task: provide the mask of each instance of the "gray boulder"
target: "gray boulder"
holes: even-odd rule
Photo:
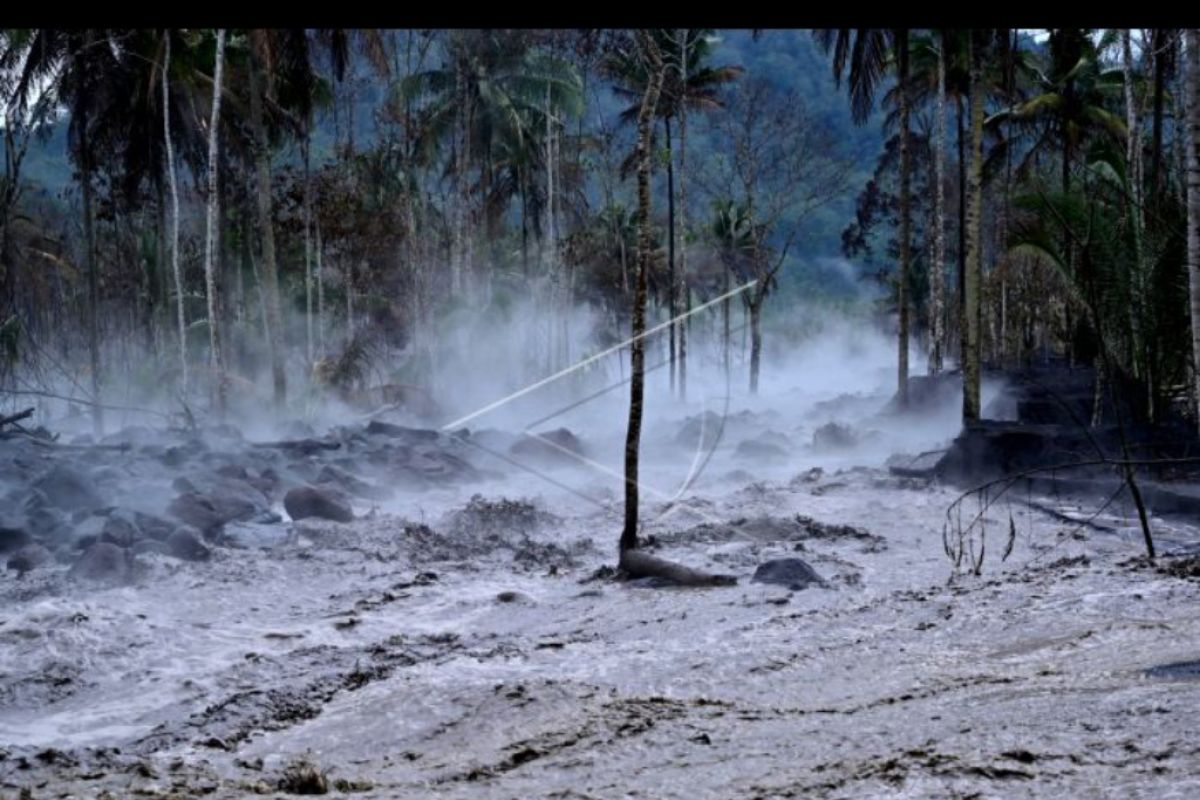
[[[211,556],[211,552],[208,546],[204,544],[196,531],[188,528],[179,528],[166,540],[164,548],[165,554],[186,561],[201,561],[208,560]]]
[[[69,511],[88,510],[98,508],[104,505],[93,481],[82,473],[65,465],[57,464],[35,482],[34,487],[41,491],[50,506]]]
[[[8,553],[17,551],[29,544],[33,541],[32,537],[24,530],[20,528],[8,527],[0,527],[0,554]]]
[[[107,584],[123,584],[129,582],[131,575],[131,557],[125,549],[108,542],[98,542],[86,550],[76,561],[68,574],[74,579]]]
[[[186,524],[194,527],[207,534],[217,533],[225,523],[236,520],[247,520],[256,516],[262,510],[259,506],[244,497],[223,494],[209,495],[193,491],[185,491],[174,499],[168,507],[168,513]]]
[[[783,558],[765,562],[757,568],[752,578],[752,582],[775,584],[785,586],[792,590],[801,590],[811,585],[826,585],[824,580],[808,563],[798,558]]]
[[[48,549],[37,543],[30,543],[20,548],[9,557],[6,565],[9,570],[17,571],[19,577],[30,571],[51,561],[52,555]]]
[[[302,486],[288,491],[284,498],[284,508],[294,521],[312,517],[342,522],[351,522],[354,518],[352,510],[343,497],[331,487]]]

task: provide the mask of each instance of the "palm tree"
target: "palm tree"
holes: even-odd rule
[[[983,59],[986,45],[986,33],[972,30],[970,41],[970,108],[971,134],[970,143],[971,159],[968,177],[966,271],[962,334],[963,392],[963,422],[979,420],[981,411],[980,390],[981,364],[981,310],[982,244],[981,240],[983,141],[984,107]]]
[[[665,66],[658,47],[651,36],[640,30],[636,38],[647,64],[648,79],[638,119],[636,152],[637,156],[638,233],[637,266],[632,322],[630,411],[625,449],[625,504],[624,525],[619,542],[619,551],[623,562],[627,553],[638,547],[638,476],[640,436],[643,410],[644,376],[644,341],[647,280],[653,248],[650,220],[651,127],[664,79]]]
[[[20,67],[9,103],[22,115],[40,92],[51,92],[70,112],[68,139],[72,158],[76,162],[83,206],[84,262],[88,284],[88,298],[86,319],[93,400],[92,411],[94,429],[98,436],[103,430],[103,408],[100,402],[101,380],[99,317],[99,280],[93,220],[93,179],[95,164],[92,137],[96,120],[113,100],[113,88],[105,78],[115,72],[117,55],[120,51],[115,31],[89,29],[37,29],[15,33],[12,51]]]
[[[553,140],[566,119],[582,112],[582,82],[572,64],[552,54],[533,49],[528,35],[513,36],[494,31],[455,31],[446,41],[446,62],[441,67],[420,72],[405,78],[398,87],[401,100],[421,100],[422,129],[414,145],[420,161],[427,165],[434,163],[442,146],[449,145],[449,173],[454,182],[457,201],[452,209],[451,240],[451,284],[460,287],[472,247],[469,230],[476,211],[474,196],[492,200],[497,186],[524,196],[523,205],[538,205],[548,213],[543,228],[553,227]],[[507,166],[517,172],[517,180],[502,181],[502,173]],[[479,177],[477,186],[470,177],[477,165]],[[543,238],[553,238],[550,230],[542,230]],[[544,182],[536,173],[540,166]]]
[[[853,118],[858,125],[865,123],[874,106],[874,95],[890,66],[897,72],[900,135],[899,248],[898,304],[899,312],[898,396],[901,407],[908,404],[909,279],[911,254],[910,245],[911,210],[910,205],[909,108],[909,31],[905,29],[827,29],[814,32],[817,40],[827,53],[833,52],[833,74],[839,86],[844,73],[848,72],[848,86]]]
[[[947,139],[947,70],[955,53],[950,52],[954,38],[949,30],[941,30],[930,36],[917,39],[913,46],[912,88],[910,92],[910,102],[917,106],[928,92],[928,83],[933,82],[935,95],[935,139],[931,147],[934,152],[934,207],[933,214],[934,236],[932,259],[929,269],[930,275],[929,322],[930,330],[928,370],[930,375],[937,375],[943,368],[946,341],[945,310],[945,228],[946,224],[945,201],[945,170]],[[934,61],[931,69],[928,61]]]
[[[1187,251],[1191,321],[1193,378],[1197,420],[1200,424],[1200,29],[1186,29],[1186,84],[1188,131]]]
[[[718,41],[712,29],[655,29],[650,32],[663,56],[667,71],[656,114],[663,120],[667,166],[668,202],[668,313],[673,318],[679,315],[679,301],[688,306],[685,244],[684,205],[686,201],[686,124],[688,111],[708,111],[724,108],[720,88],[737,80],[745,71],[738,65],[715,66],[707,63]],[[648,77],[645,61],[624,50],[612,54],[604,66],[605,72],[615,80],[615,94],[631,102],[620,114],[621,122],[632,123],[637,119]],[[669,332],[670,381],[673,391],[677,384],[682,398],[686,400],[686,320],[680,320]],[[680,134],[678,198],[676,203],[676,184],[671,122],[678,119]]]

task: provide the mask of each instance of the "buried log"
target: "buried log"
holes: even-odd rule
[[[623,549],[620,554],[619,567],[631,578],[659,578],[683,586],[728,586],[737,584],[736,576],[708,573],[654,556],[637,549]]]
[[[15,414],[7,416],[0,416],[0,427],[17,422],[32,416],[34,412],[34,407],[29,407]]]

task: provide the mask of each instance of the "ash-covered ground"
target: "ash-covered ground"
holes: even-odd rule
[[[988,511],[981,574],[952,567],[942,542],[946,512],[961,490],[888,471],[889,459],[944,447],[957,431],[957,397],[920,418],[888,415],[890,363],[863,365],[856,385],[813,390],[800,381],[728,403],[697,388],[686,406],[651,398],[643,445],[643,536],[655,554],[738,578],[736,586],[675,589],[613,576],[620,523],[625,386],[534,427],[546,437],[529,437],[511,414],[497,424],[483,416],[451,430],[422,428],[391,417],[244,430],[234,423],[195,430],[129,427],[100,441],[11,437],[0,443],[4,512],[0,543],[10,567],[0,583],[0,794],[13,797],[235,797],[323,792],[377,798],[1200,797],[1200,745],[1194,731],[1200,700],[1200,533],[1183,520],[1152,519],[1162,558],[1145,563],[1134,517],[1119,502],[1085,525],[1093,509],[1050,497],[1001,500]],[[816,576],[787,561],[775,565],[776,583],[753,580],[760,566],[800,558]]]

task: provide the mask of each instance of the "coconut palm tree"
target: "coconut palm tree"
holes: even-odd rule
[[[909,87],[910,38],[908,29],[826,29],[815,32],[817,41],[827,53],[832,53],[834,76],[839,85],[844,74],[848,74],[848,89],[853,119],[859,124],[865,123],[874,107],[875,95],[887,72],[894,69],[897,77],[900,138],[899,243],[898,308],[899,312],[898,353],[898,398],[902,407],[908,403],[909,280],[911,254],[910,239],[911,217],[910,196],[909,114],[910,110]]]
[[[87,323],[89,356],[93,399],[92,412],[94,430],[99,435],[103,430],[103,409],[100,403],[101,379],[99,316],[99,280],[93,220],[93,178],[95,171],[95,153],[92,140],[96,120],[114,99],[113,85],[106,80],[115,71],[120,50],[120,32],[96,29],[35,29],[15,32],[10,39],[10,66],[16,69],[18,75],[9,101],[17,113],[22,115],[41,93],[50,93],[69,109],[68,138],[71,156],[77,165],[82,204],[85,250],[83,259],[88,283]]]
[[[495,187],[507,187],[529,200],[536,198],[543,182],[547,199],[553,191],[553,138],[566,120],[582,112],[582,81],[571,63],[552,54],[532,48],[530,36],[503,35],[497,31],[456,31],[447,36],[445,63],[440,67],[416,73],[399,82],[400,98],[418,102],[423,124],[415,145],[420,163],[432,165],[443,148],[449,147],[449,174],[455,182],[456,203],[452,211],[451,284],[460,288],[473,246],[469,232],[476,210],[474,197],[493,198]],[[519,181],[504,181],[501,174],[506,164],[519,171]],[[548,198],[542,207],[548,211],[546,228],[553,226],[552,205]],[[478,183],[470,177],[478,167]]]
[[[721,88],[739,79],[745,70],[739,65],[712,65],[708,63],[719,40],[712,29],[655,29],[650,32],[663,57],[667,70],[656,114],[663,122],[667,169],[668,209],[668,312],[672,318],[678,316],[680,300],[688,306],[686,269],[684,210],[686,199],[686,124],[689,111],[712,111],[723,107]],[[601,67],[614,81],[614,92],[629,102],[620,115],[621,122],[634,123],[637,118],[648,77],[644,61],[630,52],[617,50]],[[680,320],[669,332],[670,381],[673,390],[678,385],[682,397],[686,400],[686,320]],[[672,120],[678,121],[680,136],[679,158],[678,205],[676,199],[675,156],[672,138]],[[625,169],[634,163],[627,159]]]
[[[980,385],[981,369],[981,308],[982,250],[981,227],[983,189],[983,147],[984,99],[983,63],[987,42],[986,33],[972,30],[970,40],[970,165],[968,175],[966,270],[962,334],[963,398],[963,422],[979,420],[981,411]]]
[[[647,80],[637,126],[637,225],[638,233],[637,262],[632,320],[630,411],[625,448],[625,502],[624,525],[619,543],[622,562],[626,553],[638,547],[639,459],[640,436],[643,412],[645,311],[647,291],[647,279],[653,247],[650,220],[651,129],[666,70],[659,48],[651,36],[644,31],[639,31],[637,36],[639,47],[647,63]]]
[[[1200,421],[1200,29],[1186,29],[1186,83],[1188,131],[1187,214],[1187,252],[1191,322],[1193,379],[1197,420]]]

